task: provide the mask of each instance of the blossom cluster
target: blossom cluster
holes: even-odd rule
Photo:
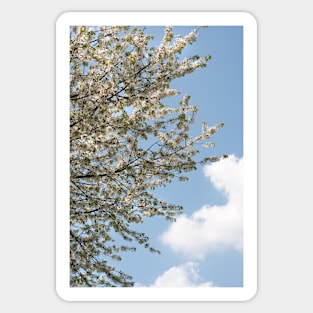
[[[194,158],[197,153],[196,144],[210,138],[223,124],[208,127],[205,123],[201,134],[194,138],[189,135],[190,124],[194,123],[197,107],[189,104],[190,98],[187,94],[177,106],[170,106],[165,102],[168,97],[178,95],[179,91],[170,88],[171,81],[206,66],[210,56],[201,57],[196,55],[181,60],[180,55],[185,47],[195,42],[199,29],[195,29],[184,37],[174,36],[173,27],[166,27],[162,41],[158,47],[149,47],[152,36],[145,34],[144,28],[120,26],[109,27],[73,26],[70,30],[70,233],[70,250],[71,286],[133,286],[132,277],[117,270],[108,263],[110,259],[121,260],[121,251],[136,251],[136,244],[142,245],[152,252],[160,253],[150,245],[148,236],[133,229],[130,225],[143,222],[144,218],[160,215],[171,221],[182,211],[182,207],[159,199],[152,193],[155,188],[166,185],[176,178],[182,181],[188,180],[184,173],[195,169],[197,163]],[[115,243],[116,234],[131,245],[119,245]],[[213,157],[204,161],[216,161],[221,157]]]

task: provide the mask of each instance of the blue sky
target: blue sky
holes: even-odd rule
[[[181,94],[168,100],[169,104],[181,101],[184,94],[191,95],[190,103],[199,106],[196,122],[190,130],[195,135],[201,132],[202,121],[206,120],[209,126],[222,122],[226,125],[211,138],[216,143],[215,147],[201,149],[201,157],[227,153],[231,158],[204,167],[200,165],[196,171],[188,174],[189,182],[174,182],[167,186],[156,191],[158,196],[170,202],[184,206],[184,214],[174,223],[169,223],[159,216],[148,220],[138,228],[147,233],[153,246],[161,251],[161,255],[153,254],[139,246],[136,253],[124,252],[122,261],[116,264],[117,268],[133,276],[137,286],[169,286],[173,287],[184,286],[199,286],[240,287],[243,283],[242,219],[242,177],[243,155],[243,29],[239,26],[215,26],[201,29],[197,40],[193,45],[186,48],[182,56],[197,54],[201,56],[209,54],[213,57],[208,63],[207,67],[172,82],[171,87],[179,90]],[[163,36],[163,27],[147,27],[146,32],[155,36],[153,44],[158,45]],[[175,34],[186,35],[193,27],[174,27]]]

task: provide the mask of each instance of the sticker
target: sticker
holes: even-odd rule
[[[257,293],[257,22],[251,14],[239,12],[71,12],[60,15],[56,24],[56,288],[59,296],[66,301],[248,301]]]

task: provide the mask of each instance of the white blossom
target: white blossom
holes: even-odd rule
[[[134,223],[143,223],[143,217],[163,216],[173,222],[183,207],[158,199],[153,192],[155,188],[166,185],[176,179],[183,181],[189,179],[184,173],[195,169],[197,164],[204,161],[194,159],[198,151],[195,146],[214,134],[222,125],[209,126],[204,123],[202,131],[198,136],[192,138],[188,132],[190,125],[195,121],[196,105],[189,105],[190,95],[183,96],[180,105],[171,107],[166,104],[166,98],[179,95],[179,91],[170,88],[170,81],[195,71],[204,66],[211,56],[191,56],[180,60],[179,55],[186,46],[193,43],[197,39],[198,29],[192,31],[184,37],[174,35],[172,27],[166,26],[163,39],[158,47],[149,47],[149,42],[152,37],[140,27],[112,26],[73,26],[70,35],[70,236],[70,286],[133,286],[132,277],[120,272],[109,264],[110,259],[121,260],[121,251],[134,251],[139,244],[153,252],[160,253],[149,245],[149,237],[131,228]],[[115,234],[124,239],[127,244],[118,246],[115,242]],[[215,162],[220,157],[214,157]]]

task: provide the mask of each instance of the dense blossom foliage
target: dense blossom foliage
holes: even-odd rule
[[[199,29],[195,29],[186,36],[174,36],[172,27],[166,27],[163,39],[158,47],[150,47],[151,36],[145,34],[144,29],[139,27],[98,27],[76,26],[70,28],[70,286],[77,286],[133,286],[132,277],[110,265],[110,260],[121,260],[122,251],[135,251],[141,245],[152,252],[161,253],[150,246],[148,236],[144,233],[138,232],[132,225],[143,222],[144,218],[160,215],[173,222],[183,207],[158,199],[152,191],[159,186],[165,186],[176,178],[183,181],[189,179],[183,174],[195,169],[198,162],[217,161],[224,156],[209,157],[196,162],[193,157],[197,154],[196,144],[201,143],[210,146],[211,142],[206,142],[223,124],[210,127],[203,123],[202,132],[193,138],[188,134],[190,125],[194,122],[197,107],[189,104],[189,96],[185,95],[174,108],[165,103],[167,98],[180,93],[170,88],[170,82],[205,66],[211,56],[181,58],[180,54],[186,46],[191,44],[196,40]],[[116,244],[116,237],[120,237],[125,244]]]

